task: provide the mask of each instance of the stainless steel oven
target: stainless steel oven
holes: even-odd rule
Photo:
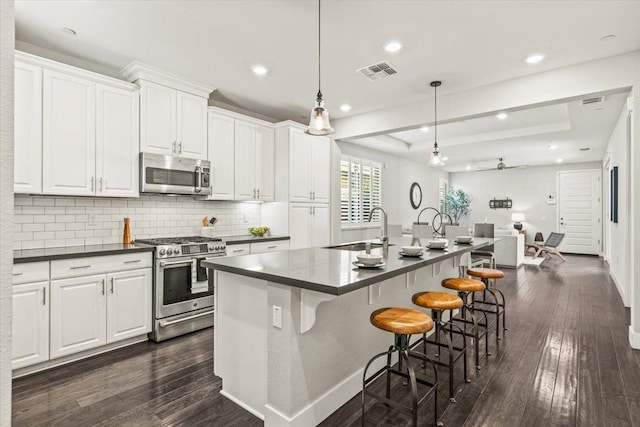
[[[204,196],[211,194],[211,186],[210,177],[211,167],[209,161],[148,153],[140,153],[140,191],[144,193],[181,194]]]
[[[150,338],[155,341],[160,341],[197,330],[213,326],[214,316],[214,291],[213,282],[208,279],[208,270],[201,265],[202,261],[226,255],[226,245],[220,239],[196,237],[174,238],[139,240],[135,242],[157,245],[154,254],[154,285],[153,328]]]

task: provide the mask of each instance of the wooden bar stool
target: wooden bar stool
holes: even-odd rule
[[[362,401],[362,426],[365,422],[365,396],[369,395],[399,410],[411,413],[413,426],[418,426],[417,419],[418,407],[429,395],[434,394],[434,424],[439,425],[438,421],[437,389],[438,383],[436,365],[425,355],[411,350],[409,345],[410,335],[417,334],[424,334],[433,329],[434,323],[430,316],[420,311],[406,308],[389,307],[379,309],[373,312],[370,317],[370,322],[375,326],[380,329],[394,334],[394,344],[390,346],[388,350],[377,355],[370,359],[366,365],[363,376]],[[411,407],[402,404],[390,399],[391,389],[390,374],[397,375],[408,380],[411,392]],[[409,359],[409,355],[421,359],[426,365],[427,361],[432,365],[434,374],[434,383],[416,377],[414,369]],[[384,397],[367,389],[368,385],[379,377],[386,372],[386,393]],[[367,370],[374,361],[384,356],[388,357],[386,365],[367,378]],[[430,387],[424,396],[418,399],[417,391],[417,382]],[[398,369],[393,369],[391,363],[393,352],[398,352]],[[406,362],[407,372],[402,369],[402,362]]]
[[[481,292],[486,289],[486,285],[482,282],[477,280],[458,277],[460,278],[449,278],[442,280],[441,285],[446,288],[457,291],[458,295],[462,300],[464,304],[461,309],[461,318],[452,318],[451,321],[458,321],[464,323],[464,327],[463,331],[465,335],[473,338],[475,346],[475,359],[476,369],[480,370],[479,342],[481,338],[485,337],[485,357],[491,355],[488,348],[488,319],[485,312],[479,311],[483,315],[485,320],[484,324],[479,322],[475,317],[476,309],[474,305],[473,298],[469,299],[475,292]],[[466,319],[466,312],[468,309],[471,313],[471,320]],[[473,325],[472,331],[467,331],[466,326],[470,324]],[[481,332],[479,326],[483,326],[483,330]]]
[[[454,395],[454,372],[455,364],[462,356],[464,369],[464,378],[465,382],[471,382],[468,378],[466,351],[466,336],[462,328],[450,321],[446,322],[442,320],[443,311],[447,310],[451,311],[449,319],[453,319],[453,310],[462,308],[464,304],[462,300],[459,296],[443,292],[420,292],[412,296],[412,302],[417,305],[424,308],[430,309],[435,323],[435,340],[428,339],[425,332],[422,338],[412,345],[413,349],[422,343],[423,347],[423,353],[427,355],[427,344],[432,344],[438,346],[438,351],[435,357],[440,357],[440,347],[447,347],[449,359],[447,363],[432,359],[436,365],[447,367],[449,375],[449,398],[452,403],[456,403]],[[461,348],[453,345],[453,333],[462,335],[463,344]],[[444,330],[444,336],[446,340],[446,344],[442,343],[440,339],[440,332]]]
[[[476,308],[488,314],[492,314],[496,316],[496,340],[501,340],[500,333],[500,317],[502,317],[503,330],[506,331],[506,318],[505,299],[504,295],[500,290],[496,288],[496,279],[504,278],[504,273],[499,270],[488,268],[470,268],[466,271],[469,276],[478,278],[485,284],[486,288],[482,300],[474,301],[494,307],[492,309],[488,309],[481,307]],[[494,301],[487,301],[486,294],[489,293]]]

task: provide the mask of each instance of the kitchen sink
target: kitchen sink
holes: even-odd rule
[[[328,249],[332,249],[352,251],[364,251],[366,248],[366,242],[356,242],[354,243],[350,243],[338,245],[334,246],[326,247]],[[383,247],[383,243],[370,243],[372,249],[379,248]],[[389,246],[394,246],[393,244],[389,244]]]

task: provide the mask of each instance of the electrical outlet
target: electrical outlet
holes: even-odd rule
[[[272,310],[272,325],[277,328],[281,329],[282,327],[282,311],[281,307],[273,305]]]
[[[248,224],[247,214],[245,213],[243,213],[243,222],[244,224]]]
[[[97,221],[96,214],[89,214],[88,217],[88,222],[87,226],[90,227],[96,227],[97,225]]]

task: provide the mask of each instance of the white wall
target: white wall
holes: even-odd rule
[[[510,169],[499,171],[482,171],[450,173],[450,185],[464,190],[469,193],[472,199],[470,215],[460,222],[471,224],[478,222],[494,223],[496,228],[514,228],[510,218],[512,212],[524,212],[527,218],[522,227],[526,230],[526,241],[533,241],[536,232],[542,232],[545,240],[551,231],[556,231],[556,205],[547,205],[547,199],[549,195],[557,199],[556,190],[556,172],[566,170],[589,169],[601,169],[602,165],[597,162],[593,162]],[[489,199],[503,199],[509,197],[513,202],[513,209],[490,209],[489,204]]]
[[[398,224],[408,228],[415,221],[420,210],[429,206],[438,208],[438,188],[440,179],[448,179],[448,173],[440,169],[428,166],[424,164],[408,160],[375,150],[371,150],[348,143],[337,143],[342,153],[382,163],[384,167],[382,174],[382,205],[388,215],[388,224]],[[380,236],[380,227],[370,229],[342,230],[339,237],[342,242],[358,240]],[[409,194],[410,187],[413,182],[418,182],[422,190],[422,204],[417,210],[413,209],[410,203]],[[337,179],[333,189],[338,193],[339,201],[339,179]],[[340,228],[339,216],[335,227]]]
[[[250,226],[261,225],[261,215],[260,204],[248,202],[232,202],[196,200],[189,196],[143,195],[136,199],[83,198],[65,197],[16,195],[14,213],[14,249],[24,249],[118,243],[122,242],[123,218],[127,217],[131,219],[131,238],[175,237],[179,236],[200,235],[202,220],[205,216],[209,218],[216,217],[218,221],[212,230],[214,236],[248,235]],[[89,224],[89,215],[95,215],[95,225]]]
[[[627,244],[629,237],[629,188],[628,184],[629,170],[629,154],[627,150],[627,118],[629,111],[625,105],[610,137],[604,164],[606,168],[603,172],[607,184],[606,194],[608,194],[610,171],[614,166],[618,166],[618,223],[611,222],[609,214],[603,219],[606,228],[607,242],[605,256],[609,263],[610,273],[620,293],[622,299],[626,306],[629,306],[630,287],[627,276],[627,259],[629,248]],[[606,212],[609,213],[609,200],[608,196],[605,202]]]
[[[13,258],[11,244],[11,232],[13,201],[13,113],[14,102],[13,98],[14,82],[14,0],[1,0],[0,5],[0,157],[0,426],[9,426],[11,422],[11,334],[12,290],[11,286]]]

